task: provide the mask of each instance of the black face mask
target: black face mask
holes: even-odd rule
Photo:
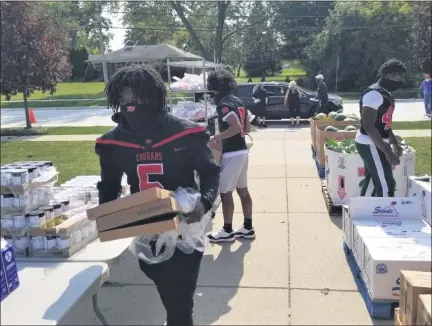
[[[397,81],[386,79],[381,79],[379,82],[380,86],[391,92],[393,92],[401,88],[405,85],[405,82],[403,81]]]
[[[135,131],[139,131],[143,129],[149,122],[150,112],[148,108],[141,104],[129,104],[121,106],[120,111],[123,118],[131,129]]]

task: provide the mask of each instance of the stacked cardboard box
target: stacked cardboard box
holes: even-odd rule
[[[431,227],[423,221],[420,203],[409,198],[385,198],[355,197],[350,200],[349,207],[343,210],[343,226],[345,242],[351,250],[372,300],[380,300],[397,301],[400,296],[400,270],[431,271]]]
[[[432,288],[431,284],[432,280],[432,276],[431,272],[425,272],[402,270],[400,276],[401,296],[400,294],[399,318],[404,325],[426,325],[417,323],[418,310],[420,313],[420,318],[425,320],[425,313],[424,302],[426,302],[425,298],[419,299],[420,295],[430,295],[431,299]],[[431,324],[431,315],[430,317],[430,326]],[[431,312],[431,308],[427,310]],[[429,307],[431,306],[431,301],[430,303]]]
[[[101,242],[149,234],[160,233],[176,229],[179,222],[178,216],[179,212],[179,207],[171,192],[163,189],[155,188],[151,188],[95,207],[86,211],[89,220],[95,221],[98,229]]]
[[[421,202],[423,213],[424,218],[431,226],[432,218],[432,200],[431,189],[432,191],[431,182],[431,176],[419,177],[411,176],[408,180],[408,196],[418,200]]]

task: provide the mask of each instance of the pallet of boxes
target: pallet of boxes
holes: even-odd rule
[[[401,271],[410,271],[431,273],[431,241],[431,227],[423,219],[421,204],[417,201],[407,197],[382,198],[368,197],[354,197],[349,200],[349,205],[344,207],[343,214],[344,247],[349,265],[358,283],[359,288],[370,315],[375,318],[390,319],[394,318],[394,308],[398,306],[401,299],[401,290],[404,285],[401,276]]]
[[[347,139],[343,141],[328,140],[325,145],[325,180],[323,185],[326,189],[325,199],[328,206],[336,206],[347,205],[351,197],[355,197],[360,196],[362,188],[367,181],[368,185],[366,196],[371,196],[374,188],[372,181],[365,178],[365,173],[364,164],[356,149],[356,145],[354,139]],[[414,149],[406,144],[404,140],[399,138],[400,144],[403,149],[403,154],[400,158],[400,164],[393,167],[393,174],[396,182],[395,197],[404,197],[408,196],[409,188],[409,177],[415,174],[415,161],[416,153]]]
[[[54,186],[58,178],[57,170],[51,161],[28,161],[2,165],[1,170],[1,234],[8,243],[12,245],[17,256],[29,257],[69,257],[81,249],[90,242],[97,238],[96,227],[90,223],[83,212],[79,213],[80,207],[84,206],[86,201],[78,202],[76,210],[71,204],[71,198],[55,196]]]
[[[359,119],[355,114],[347,115],[342,113],[330,112],[327,117],[324,113],[316,114],[314,117],[310,119],[310,128],[312,145],[311,146],[313,155],[320,178],[325,178],[325,143],[329,140],[336,140],[353,139],[355,138],[357,129],[359,129]]]
[[[415,200],[419,200],[422,206],[423,214],[425,221],[431,225],[432,219],[432,196],[431,192],[432,188],[431,181],[431,176],[410,176],[408,182],[408,197],[414,198]]]

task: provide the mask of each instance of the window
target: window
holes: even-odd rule
[[[255,85],[251,84],[247,84],[249,85],[240,85],[236,88],[235,93],[237,96],[241,98],[250,97],[252,96],[253,89]]]

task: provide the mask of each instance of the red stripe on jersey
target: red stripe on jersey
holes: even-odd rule
[[[224,114],[224,115],[228,113],[229,112],[229,108],[227,107],[223,107],[221,110],[222,114]]]
[[[190,134],[202,132],[206,130],[206,128],[202,127],[196,127],[198,128],[193,128],[185,130],[181,132],[167,138],[153,145],[152,148],[159,147],[175,140]]]
[[[97,139],[96,142],[97,144],[116,145],[124,147],[134,148],[141,149],[145,149],[144,147],[136,144],[125,142],[121,141],[113,140]]]

